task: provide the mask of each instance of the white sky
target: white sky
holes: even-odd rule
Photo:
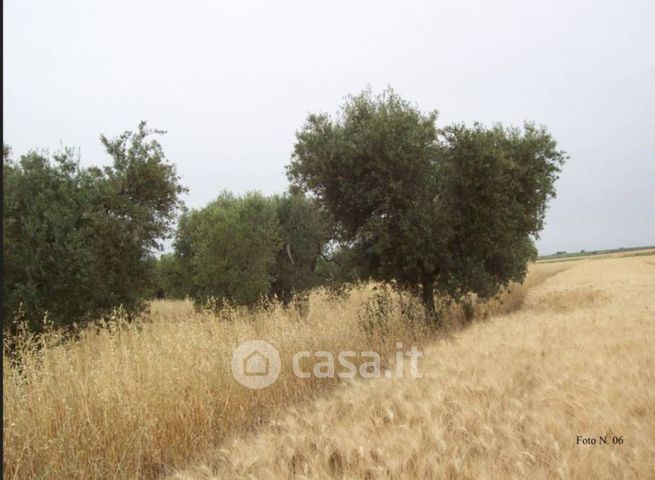
[[[389,85],[425,110],[439,109],[441,125],[455,121],[516,124],[530,119],[547,126],[571,157],[558,184],[558,198],[552,203],[539,246],[541,253],[655,244],[655,1],[640,1],[404,1],[175,1],[5,0],[4,5],[4,141],[12,147],[15,158],[33,148],[57,149],[61,144],[81,147],[83,165],[109,162],[98,141],[99,132],[111,136],[136,127],[140,119],[169,132],[161,141],[190,191],[185,203],[200,208],[225,188],[238,193],[256,189],[268,194],[286,190],[284,167],[288,162],[295,135],[310,111],[335,112],[347,93],[357,93],[369,83],[376,92]]]

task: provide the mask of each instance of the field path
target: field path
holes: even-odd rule
[[[423,379],[404,378],[358,381],[288,414],[256,434],[233,439],[204,466],[176,474],[175,478],[489,478],[655,478],[655,257],[629,257],[566,262],[567,269],[531,289],[521,310],[481,322],[427,348],[419,365],[425,374]],[[594,438],[597,444],[577,444],[578,436]],[[608,444],[602,444],[598,436],[606,436]]]

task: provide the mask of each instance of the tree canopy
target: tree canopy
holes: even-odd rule
[[[286,304],[296,295],[302,294],[320,285],[328,283],[330,278],[326,270],[319,268],[331,260],[326,257],[326,247],[331,237],[331,232],[325,212],[318,207],[317,203],[301,194],[289,194],[281,196],[274,196],[272,200],[275,207],[280,231],[281,246],[276,255],[276,260],[273,266],[272,273],[273,280],[270,293]]]
[[[325,277],[317,268],[318,261],[323,258],[324,249],[330,237],[329,224],[315,202],[300,194],[265,197],[255,192],[240,196],[225,192],[204,208],[184,213],[180,219],[175,245],[176,268],[167,257],[160,260],[162,270],[173,276],[169,289],[176,293],[176,286],[182,278],[188,286],[187,294],[201,302],[211,298],[228,301],[237,305],[253,306],[265,298],[276,298],[286,304],[296,295],[300,295],[323,282]]]
[[[73,149],[66,149],[50,158],[45,154],[31,151],[17,162],[10,160],[8,150],[3,151],[4,212],[4,287],[3,317],[8,320],[20,314],[37,330],[45,315],[58,326],[102,317],[121,304],[130,313],[138,312],[150,290],[152,282],[153,253],[159,248],[161,240],[170,235],[172,222],[180,205],[179,194],[183,192],[174,166],[167,161],[159,143],[151,135],[163,132],[148,129],[143,121],[135,132],[126,132],[112,140],[102,135],[101,140],[113,161],[112,166],[84,168],[80,166],[79,157]]]
[[[471,292],[487,298],[512,281],[520,281],[525,277],[527,261],[535,255],[532,239],[541,230],[547,202],[555,195],[554,184],[565,156],[547,130],[528,123],[521,129],[514,128],[454,125],[440,129],[436,127],[437,111],[424,113],[389,89],[376,97],[368,90],[347,100],[336,117],[312,113],[298,134],[287,176],[295,187],[312,193],[333,218],[339,241],[353,251],[354,260],[366,276],[421,293],[423,301],[430,314],[434,313],[434,291],[441,292],[456,300]]]
[[[178,254],[190,270],[190,277],[193,285],[192,296],[202,300],[211,297],[229,300],[239,305],[251,305],[257,303],[268,290],[272,279],[270,272],[281,243],[275,209],[271,202],[260,194],[253,193],[240,197],[225,192],[203,209],[190,212],[187,217],[181,221],[176,246]]]

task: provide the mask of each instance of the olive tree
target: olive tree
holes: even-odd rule
[[[377,97],[368,90],[347,99],[336,118],[326,114],[311,114],[299,132],[287,173],[294,187],[312,193],[333,219],[337,240],[347,247],[360,271],[369,277],[420,294],[427,311],[434,318],[434,294],[439,292],[458,300],[470,292],[487,297],[512,280],[521,281],[525,275],[527,261],[535,254],[531,238],[541,230],[548,200],[555,195],[554,184],[565,156],[545,129],[526,124],[523,129],[457,125],[440,129],[436,127],[437,112],[423,112],[388,89]]]
[[[270,294],[276,297],[286,305],[296,295],[302,295],[313,288],[326,283],[329,279],[327,270],[319,268],[322,262],[330,261],[326,256],[326,247],[331,237],[331,233],[326,214],[315,201],[299,193],[276,196],[272,198],[274,204],[280,229],[281,247],[276,255],[276,259],[271,272],[273,279]]]
[[[172,221],[180,204],[179,196],[185,189],[180,185],[175,166],[167,161],[160,144],[151,136],[162,132],[148,129],[143,121],[135,132],[128,131],[113,139],[101,136],[101,140],[113,161],[110,166],[82,168],[76,151],[68,148],[50,158],[46,153],[31,152],[14,161],[10,159],[8,149],[3,149],[4,225],[4,286],[3,317],[8,320],[20,314],[37,330],[45,315],[55,324],[64,326],[102,317],[121,304],[130,313],[137,313],[142,307],[151,287],[154,252],[159,249],[161,240],[170,235]]]
[[[298,193],[267,197],[255,192],[239,197],[224,191],[217,199],[201,209],[185,213],[180,217],[173,256],[163,256],[159,262],[159,273],[169,295],[188,294],[200,302],[212,297],[239,305],[254,306],[263,298],[276,298],[287,306],[295,295],[302,295],[330,278],[320,261],[327,262],[324,249],[330,238],[330,229],[324,213],[313,200]]]
[[[272,201],[257,193],[250,193],[240,197],[224,192],[215,200],[202,209],[189,212],[181,218],[175,245],[177,258],[181,265],[185,276],[191,279],[190,294],[200,302],[212,297],[217,299],[228,300],[234,304],[252,306],[269,293],[273,279],[271,273],[281,241],[275,206]]]

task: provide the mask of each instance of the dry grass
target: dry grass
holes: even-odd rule
[[[265,339],[278,348],[284,366],[290,366],[292,354],[299,350],[354,351],[374,350],[386,356],[395,350],[396,341],[417,345],[436,337],[421,321],[406,321],[422,317],[421,308],[410,301],[369,286],[353,292],[347,300],[335,300],[320,292],[312,294],[310,315],[305,319],[280,307],[255,313],[236,310],[217,315],[195,312],[189,302],[154,302],[149,315],[133,325],[118,318],[103,327],[85,329],[78,341],[64,341],[56,330],[38,339],[24,333],[16,339],[21,362],[17,366],[4,354],[3,384],[4,456],[3,472],[6,478],[155,478],[203,457],[208,448],[219,444],[229,436],[246,433],[262,426],[268,418],[302,398],[315,397],[327,387],[338,385],[339,379],[300,379],[285,370],[275,384],[262,391],[249,390],[234,381],[229,364],[235,346],[246,340]],[[499,300],[475,306],[480,318],[519,307],[527,286],[516,286]],[[463,312],[453,308],[445,317],[448,332],[465,323]],[[364,323],[378,324],[384,322],[384,336],[379,328],[367,333]],[[385,308],[364,308],[377,295]],[[542,272],[529,278],[532,283],[543,277]],[[380,307],[375,301],[368,307]]]
[[[423,379],[403,378],[358,381],[303,406],[295,406],[255,433],[237,436],[207,457],[202,465],[173,475],[176,480],[250,478],[361,478],[365,479],[424,478],[655,478],[655,268],[640,257],[569,263],[567,269],[528,292],[523,308],[476,324],[434,344],[425,351]],[[596,438],[597,445],[577,445],[577,435]],[[600,445],[600,435],[607,436],[609,445]],[[622,444],[613,444],[613,438],[622,438]]]

